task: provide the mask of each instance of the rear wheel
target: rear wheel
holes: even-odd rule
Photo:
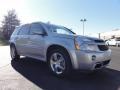
[[[10,48],[10,52],[12,60],[18,61],[20,59],[20,55],[18,55],[17,51],[14,45],[11,45]]]
[[[118,48],[120,45],[118,42],[116,45]]]
[[[64,77],[64,76],[69,74],[70,73],[72,69],[72,65],[71,64],[69,55],[63,50],[59,49],[54,50],[50,51],[48,58],[48,64],[50,69],[52,73],[59,77]]]

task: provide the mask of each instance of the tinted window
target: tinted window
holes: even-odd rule
[[[26,25],[22,26],[19,32],[19,35],[28,35],[29,33],[29,31],[30,25]]]
[[[120,41],[120,38],[116,38],[116,41]]]
[[[39,32],[37,31],[45,32],[42,26],[38,23],[35,23],[31,25],[30,35],[31,34],[33,34],[33,32],[36,32],[34,31]]]

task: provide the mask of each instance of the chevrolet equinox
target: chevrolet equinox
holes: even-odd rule
[[[109,63],[111,59],[111,51],[102,39],[95,38],[84,36],[77,35],[69,29],[63,26],[55,25],[46,23],[38,22],[33,22],[35,23],[25,24],[20,26],[16,28],[11,36],[10,40],[10,44],[11,58],[16,61],[20,60],[20,56],[25,56],[37,59],[42,61],[47,62],[48,65],[51,72],[56,75],[62,77],[60,76],[68,75],[71,71],[72,70],[83,70],[92,71],[100,69],[107,66]]]

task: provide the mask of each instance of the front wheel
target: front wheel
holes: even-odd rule
[[[12,60],[17,61],[20,59],[20,55],[18,55],[17,51],[14,45],[11,45],[10,48],[10,52]]]
[[[48,59],[48,63],[49,67],[53,74],[54,74],[59,77],[65,77],[63,76],[68,75],[68,73],[70,73],[72,69],[70,58],[68,54],[67,55],[66,51],[58,49],[54,50],[49,53]]]

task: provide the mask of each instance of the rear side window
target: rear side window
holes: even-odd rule
[[[31,25],[30,34],[35,34],[32,32],[37,31],[45,32],[45,31],[43,27],[42,27],[40,23],[34,23],[32,24]]]
[[[21,27],[16,27],[13,33],[11,34],[13,35],[17,35]]]
[[[29,33],[30,25],[28,24],[24,25],[23,25],[19,31],[18,35],[28,35]]]

